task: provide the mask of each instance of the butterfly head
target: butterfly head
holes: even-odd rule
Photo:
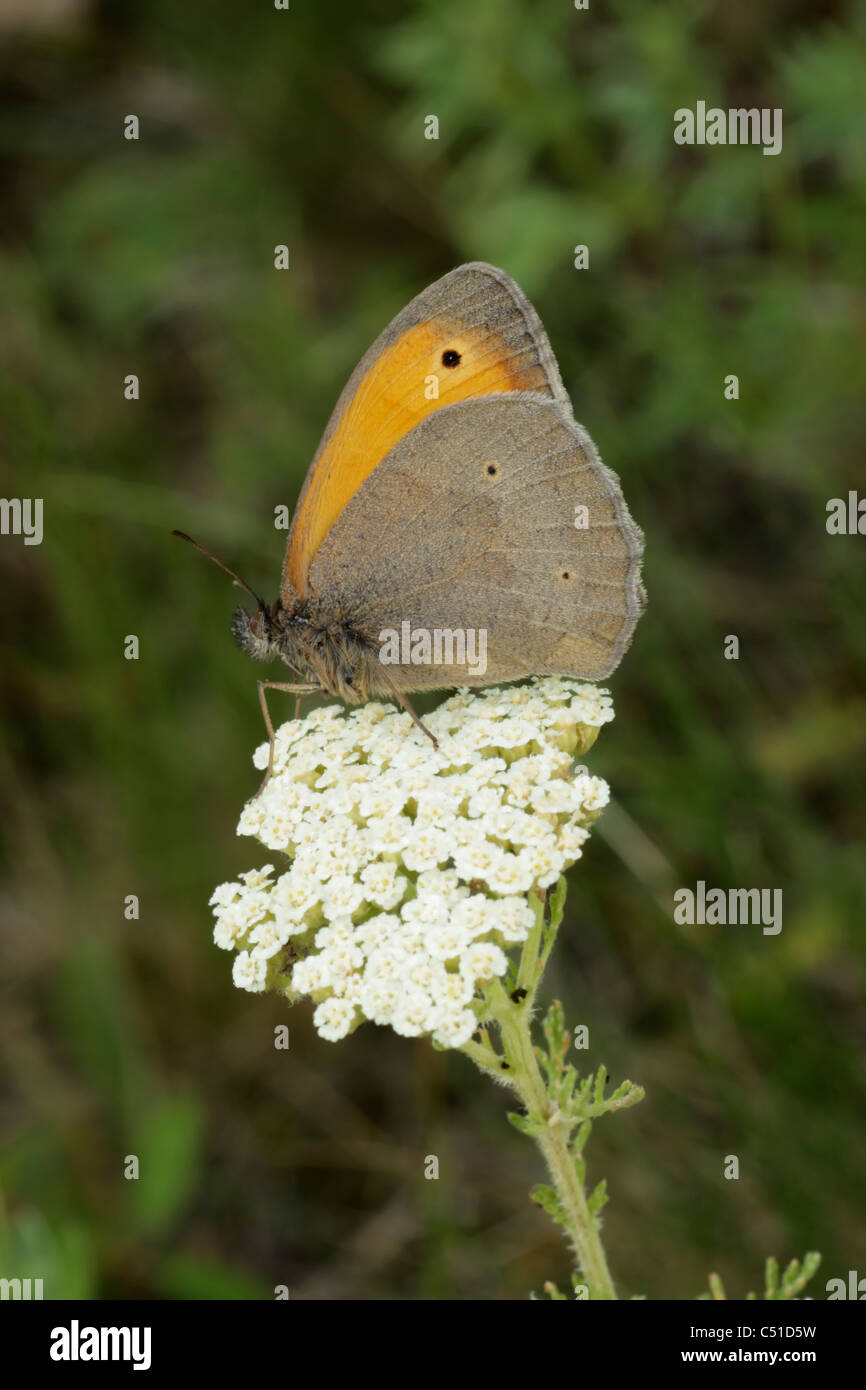
[[[270,608],[251,587],[216,557],[185,533],[177,530],[171,533],[188,542],[229,575],[237,586],[246,590],[257,603],[257,610],[251,614],[240,606],[235,612],[232,625],[233,634],[238,645],[256,659],[263,660],[277,654],[284,635],[284,622],[285,614],[279,598]]]
[[[232,632],[237,645],[254,659],[263,661],[279,658],[296,670],[309,670],[311,661],[315,662],[315,641],[311,642],[309,634],[312,630],[306,620],[287,610],[279,597],[270,607],[260,600],[257,610],[251,613],[242,607],[235,609],[232,622]]]
[[[270,609],[262,602],[256,611],[251,614],[242,607],[236,608],[232,622],[232,632],[238,646],[256,660],[267,660],[280,654],[285,642],[285,629],[281,605],[278,599]]]

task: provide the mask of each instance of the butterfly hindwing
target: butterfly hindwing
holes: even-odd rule
[[[442,407],[398,441],[345,506],[321,544],[311,566],[309,580],[323,616],[361,631],[372,642],[408,621],[411,630],[485,630],[487,669],[477,680],[462,666],[389,665],[380,689],[415,690],[516,679],[530,674],[557,673],[599,680],[620,661],[643,606],[639,571],[644,538],[629,513],[615,475],[602,464],[590,439],[573,418],[567,402],[534,392],[491,395]]]

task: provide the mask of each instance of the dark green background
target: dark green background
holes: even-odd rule
[[[825,1253],[815,1295],[829,1276],[865,1269],[864,752],[866,748],[864,538],[826,535],[825,504],[864,481],[865,5],[596,0],[581,14],[566,0],[366,0],[362,5],[138,2],[63,6],[63,21],[33,0],[22,24],[2,18],[2,412],[7,445],[1,493],[46,499],[42,547],[3,537],[3,962],[7,983],[0,1042],[11,1085],[4,1109],[2,1275],[43,1275],[53,1297],[266,1298],[282,1282],[295,1298],[519,1298],[569,1269],[557,1232],[526,1196],[542,1173],[532,1145],[504,1122],[507,1100],[463,1060],[370,1026],[335,1046],[312,1033],[309,1007],[239,993],[209,933],[212,886],[267,857],[233,828],[257,778],[248,761],[262,734],[251,663],[230,641],[231,585],[167,532],[191,530],[272,598],[285,539],[272,528],[273,506],[291,503],[340,388],[367,344],[414,293],[464,259],[502,264],[538,305],[575,404],[646,532],[649,608],[612,686],[618,715],[590,757],[617,797],[570,881],[568,916],[548,988],[591,1033],[590,1060],[647,1086],[642,1106],[600,1122],[589,1146],[589,1179],[608,1177],[605,1241],[621,1292],[691,1299],[717,1269],[734,1297],[760,1285],[763,1257]],[[701,877],[711,885],[784,889],[784,931],[675,926],[671,894]],[[784,109],[784,149],[675,147],[673,111],[697,102]],[[291,1051],[274,1052],[273,1028],[290,1022]],[[273,246],[290,245],[292,270],[274,271]],[[141,1156],[141,1180],[122,1180],[125,1154]],[[123,400],[123,376],[140,375],[141,401]],[[140,894],[141,920],[124,921],[123,897]],[[127,112],[141,119],[139,143],[121,138]],[[440,1156],[440,1181],[423,1181],[424,1155]],[[586,242],[591,269],[573,270],[572,246]],[[125,634],[139,634],[140,661],[123,660]],[[723,399],[725,374],[739,374],[740,401]],[[725,635],[740,637],[740,661],[723,659]],[[740,1181],[722,1178],[728,1153],[740,1156]],[[426,114],[440,118],[439,142],[422,138]]]

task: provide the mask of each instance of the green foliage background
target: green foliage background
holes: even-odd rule
[[[337,394],[366,345],[414,292],[464,259],[501,263],[538,304],[576,407],[646,530],[649,609],[612,684],[618,715],[590,757],[617,797],[572,878],[551,990],[591,1033],[589,1061],[646,1085],[644,1105],[600,1124],[589,1147],[589,1180],[607,1176],[606,1242],[621,1292],[690,1299],[716,1268],[734,1297],[760,1284],[763,1257],[822,1249],[824,1279],[866,1266],[864,1219],[865,714],[864,538],[826,535],[825,502],[863,484],[866,6],[861,2],[714,4],[692,0],[595,0],[581,13],[566,0],[366,0],[362,5],[203,3],[32,3],[3,7],[0,94],[3,494],[45,498],[43,546],[2,538],[4,744],[2,1057],[11,1082],[3,1107],[1,1274],[44,1274],[51,1297],[264,1298],[281,1282],[299,1299],[515,1299],[569,1268],[556,1231],[526,1196],[541,1174],[533,1148],[504,1122],[505,1099],[461,1060],[370,1026],[336,1047],[312,1034],[309,1010],[234,990],[229,959],[210,943],[211,887],[261,859],[233,827],[257,780],[248,760],[262,735],[252,667],[228,635],[235,595],[216,571],[167,535],[187,528],[272,597],[282,555],[272,507],[292,502]],[[673,110],[696,102],[784,109],[784,152],[674,146]],[[675,926],[672,892],[701,878],[711,885],[784,888],[784,931]],[[277,242],[291,246],[291,272],[272,269]],[[141,402],[123,400],[126,373],[140,374]],[[124,634],[140,635],[141,660],[123,660]],[[590,245],[590,270],[572,269],[572,246]],[[273,1028],[288,1021],[291,1051],[274,1051]],[[127,112],[141,118],[139,143],[121,138]],[[141,1156],[141,1180],[123,1181],[126,1154]],[[440,1156],[440,1181],[423,1181],[424,1155]],[[721,382],[738,373],[741,400],[724,401]],[[128,893],[141,895],[141,920],[123,920]],[[738,1154],[740,1181],[723,1180],[723,1159]],[[722,659],[729,633],[740,636],[740,661]],[[429,113],[439,115],[439,142],[422,138]]]

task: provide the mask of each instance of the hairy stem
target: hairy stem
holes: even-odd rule
[[[616,1294],[603,1247],[580,1180],[569,1143],[569,1126],[565,1117],[559,1117],[550,1101],[531,1039],[529,1010],[508,1000],[508,1012],[496,1008],[494,1015],[500,1024],[505,1055],[510,1067],[506,1079],[524,1103],[529,1120],[542,1122],[537,1141],[546,1161],[554,1187],[566,1216],[565,1228],[592,1298],[598,1300],[615,1300]]]
[[[571,1137],[591,1113],[600,1113],[606,1071],[598,1069],[596,1105],[590,1113],[576,1104],[573,1069],[564,1067],[562,1052],[554,1065],[555,1048],[550,1036],[551,1076],[545,1080],[530,1031],[535,997],[564,912],[565,887],[562,881],[552,893],[531,896],[530,901],[537,918],[524,944],[520,962],[509,989],[496,977],[485,987],[479,1034],[462,1049],[480,1068],[513,1088],[523,1104],[525,1115],[517,1127],[535,1137],[547,1164],[558,1203],[556,1219],[564,1228],[575,1253],[581,1275],[593,1300],[613,1300],[617,1297],[598,1230],[597,1221],[589,1205],[582,1179],[583,1165]],[[498,1025],[502,1051],[495,1051],[488,1031],[491,1024]],[[571,1088],[561,1088],[571,1072]]]

